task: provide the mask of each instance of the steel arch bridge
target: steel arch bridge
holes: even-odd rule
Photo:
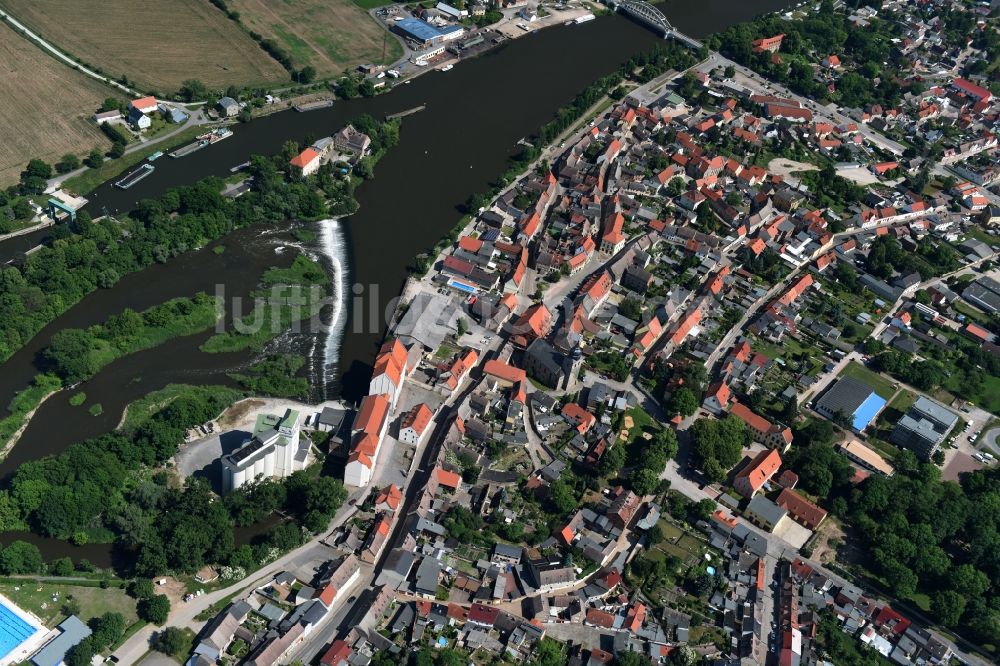
[[[664,14],[657,8],[644,0],[609,0],[608,4],[616,10],[620,10],[642,21],[661,32],[665,37],[669,37],[675,30]]]

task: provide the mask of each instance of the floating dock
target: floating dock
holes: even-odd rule
[[[326,108],[333,106],[333,100],[319,100],[316,101],[294,106],[295,111],[300,112],[306,112]]]
[[[114,186],[120,189],[127,189],[134,185],[151,174],[156,169],[153,165],[146,163],[130,172],[124,177],[114,183]]]
[[[386,115],[386,120],[390,120],[398,118],[402,118],[419,112],[425,110],[426,105],[421,105],[416,107],[406,110],[392,114]]]

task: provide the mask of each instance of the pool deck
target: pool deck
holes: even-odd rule
[[[35,616],[23,610],[6,597],[0,594],[0,603],[35,629],[34,633],[27,638],[6,655],[0,657],[0,666],[7,666],[23,662],[48,641],[51,631],[45,628],[42,622]]]

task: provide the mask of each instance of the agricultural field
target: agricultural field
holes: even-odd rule
[[[402,49],[397,39],[386,31],[357,4],[349,0],[298,0],[275,3],[267,0],[230,0],[229,5],[240,14],[240,20],[247,28],[273,40],[290,54],[296,70],[311,64],[320,79],[337,75],[360,64],[382,62],[385,49],[385,62],[393,62],[402,55]]]
[[[4,93],[0,98],[0,187],[10,185],[17,181],[28,160],[37,157],[51,164],[57,161],[66,153],[85,154],[95,147],[107,148],[110,143],[90,118],[111,90],[56,61],[4,24],[0,24],[0,88]]]
[[[114,77],[126,75],[139,89],[163,93],[174,93],[184,79],[197,78],[210,87],[220,88],[230,85],[259,85],[289,80],[285,69],[268,55],[234,22],[228,19],[220,10],[203,0],[177,0],[167,3],[150,0],[131,0],[126,11],[120,4],[99,2],[92,0],[6,0],[5,9],[39,35],[68,54]]]

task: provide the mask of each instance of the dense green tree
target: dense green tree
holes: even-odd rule
[[[29,574],[41,572],[43,563],[41,554],[36,545],[24,541],[16,540],[9,544],[0,551],[0,570],[5,574]]]
[[[742,458],[742,450],[749,442],[750,436],[745,423],[737,417],[729,416],[721,420],[704,418],[695,421],[690,429],[696,463],[706,473],[718,478],[720,471],[723,473],[735,465]]]
[[[123,636],[127,626],[124,616],[116,612],[107,612],[100,616],[90,621],[90,627],[93,632],[91,636],[95,651],[100,652],[117,643]]]
[[[152,642],[153,649],[168,655],[179,655],[186,651],[190,646],[190,642],[185,633],[182,629],[175,627],[167,627],[158,632]]]
[[[577,498],[571,486],[561,479],[552,484],[550,497],[553,504],[557,510],[562,514],[568,513],[576,507],[577,503]]]
[[[208,97],[208,91],[205,85],[199,79],[187,79],[182,82],[178,95],[186,102],[202,101]]]
[[[166,596],[158,594],[152,596],[141,600],[137,606],[138,612],[140,618],[157,625],[161,626],[166,623],[170,608],[170,602]]]
[[[966,604],[966,598],[960,593],[953,590],[942,590],[935,593],[931,600],[931,610],[938,621],[947,626],[952,627],[957,626],[964,612]]]
[[[678,414],[685,418],[695,413],[698,407],[698,401],[697,397],[692,390],[686,387],[681,387],[672,392],[667,407],[668,412],[674,414]]]
[[[71,153],[69,153],[64,155],[56,165],[56,171],[61,174],[68,173],[80,167],[81,163],[79,157]]]

